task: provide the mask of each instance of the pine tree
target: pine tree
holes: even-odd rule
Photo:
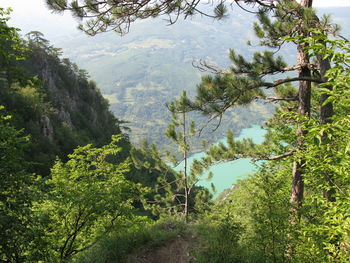
[[[254,27],[257,36],[261,39],[260,45],[279,50],[285,45],[287,39],[292,39],[297,48],[297,64],[288,67],[281,57],[276,57],[274,52],[269,50],[255,53],[251,62],[247,61],[244,57],[231,50],[230,57],[234,65],[228,70],[214,76],[205,76],[198,88],[197,99],[191,104],[192,108],[209,115],[220,116],[228,109],[235,106],[248,104],[256,99],[264,99],[272,102],[289,103],[296,101],[296,109],[290,107],[289,110],[296,110],[297,114],[293,119],[296,126],[296,137],[292,148],[280,155],[267,157],[268,160],[292,156],[296,150],[301,151],[304,145],[303,138],[307,134],[307,130],[303,129],[303,125],[311,115],[311,88],[325,81],[323,76],[329,65],[326,59],[320,59],[312,62],[307,51],[308,44],[299,40],[315,34],[311,33],[313,28],[322,28],[323,32],[332,33],[338,29],[329,25],[327,19],[319,20],[311,6],[313,1],[303,1],[299,4],[294,1],[282,1],[272,10],[274,18],[269,17],[265,7],[258,12],[259,24],[255,22]],[[296,159],[293,164],[291,202],[296,219],[303,200],[304,187],[303,178],[303,171],[305,163],[302,159]],[[332,106],[330,102],[325,100],[327,95],[321,95],[320,118],[321,123],[329,122],[332,115]],[[275,97],[270,97],[261,89],[270,89],[275,88]],[[277,74],[285,76],[275,81],[268,81],[269,77]],[[298,83],[298,90],[296,94],[291,87],[290,83]],[[301,38],[292,38],[297,36]]]
[[[183,94],[179,100],[175,102],[171,102],[168,107],[172,117],[171,121],[165,134],[171,140],[178,145],[179,150],[183,156],[182,161],[184,165],[182,173],[183,176],[181,185],[183,185],[183,189],[184,194],[180,196],[184,199],[182,204],[184,209],[183,210],[184,217],[187,219],[189,214],[189,195],[191,190],[194,185],[189,182],[189,175],[188,158],[191,150],[190,147],[190,138],[194,136],[196,132],[195,129],[195,125],[193,121],[188,124],[187,116],[189,109],[185,102],[189,100],[188,99],[185,91],[183,91]]]

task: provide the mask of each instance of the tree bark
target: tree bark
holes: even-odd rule
[[[292,183],[292,189],[290,202],[291,202],[293,213],[292,217],[294,217],[293,221],[297,219],[299,210],[302,205],[304,190],[303,174],[303,170],[304,160],[297,160],[293,162]],[[303,81],[299,81],[299,100],[298,113],[301,117],[310,115],[311,95],[311,82],[302,80]],[[311,78],[311,71],[309,67],[309,57],[305,50],[306,44],[299,44],[297,48],[298,59],[298,63],[301,67],[299,73],[299,78]],[[302,123],[298,123],[296,132],[297,138],[296,145],[298,149],[302,148],[304,141],[303,137],[306,135],[307,131],[302,129],[301,124]],[[312,7],[312,0],[302,0],[300,4],[304,7]],[[303,32],[303,34],[306,38],[307,32]]]
[[[292,231],[299,220],[300,216],[300,209],[302,205],[304,194],[304,182],[303,177],[305,160],[294,160],[292,174],[292,187],[290,201],[291,207],[292,207],[289,221],[292,227]],[[299,83],[299,97],[298,114],[302,117],[310,117],[311,99],[311,81],[301,80]],[[298,64],[300,65],[299,74],[299,78],[311,77],[311,71],[309,66],[310,60],[305,48],[306,48],[306,44],[299,44],[297,47],[297,54]],[[302,125],[299,121],[297,125],[296,137],[297,135],[296,144],[296,149],[302,149],[304,142],[304,137],[308,131],[302,129]],[[292,233],[288,235],[290,241],[286,251],[286,257],[292,261],[294,253],[294,237]],[[312,7],[312,0],[301,0],[300,5],[305,8],[309,8]],[[300,32],[303,37],[307,36],[309,32]]]
[[[188,192],[189,192],[187,176],[187,152],[186,129],[186,113],[184,110],[183,115],[183,134],[184,152],[184,184],[185,196],[184,211],[184,215],[187,222],[188,216],[188,211],[189,201]]]
[[[294,216],[298,217],[298,211],[302,205],[304,189],[303,174],[303,170],[304,160],[298,160],[293,162],[292,183],[292,191],[290,200],[292,207]],[[308,81],[299,81],[299,101],[298,114],[301,116],[310,116],[311,85],[312,84]],[[296,131],[297,139],[296,144],[298,149],[302,148],[304,141],[303,137],[306,135],[307,131],[302,129],[301,124],[302,123],[298,123],[297,132]],[[300,64],[304,64],[304,62],[308,62],[309,58],[304,50],[305,46],[300,45],[298,48],[298,59]],[[305,77],[306,76],[311,76],[311,70],[307,67],[302,67],[301,71],[299,72],[299,76]]]

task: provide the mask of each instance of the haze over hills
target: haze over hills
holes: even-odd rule
[[[119,118],[129,121],[128,125],[132,130],[131,135],[135,142],[140,138],[146,138],[161,145],[168,143],[163,135],[169,119],[169,114],[166,108],[165,104],[180,95],[183,90],[187,90],[189,94],[193,95],[202,73],[197,69],[193,67],[192,63],[203,59],[225,69],[229,65],[228,52],[231,47],[246,55],[250,53],[246,48],[246,41],[253,38],[253,33],[249,29],[254,16],[244,17],[244,13],[236,9],[232,18],[215,23],[210,19],[200,17],[180,22],[168,27],[165,22],[159,19],[150,20],[137,23],[126,36],[120,37],[111,32],[91,37],[83,35],[60,38],[55,40],[58,46],[63,48],[64,55],[69,57],[80,66],[88,70],[96,81],[102,92],[111,104],[111,109]],[[225,135],[228,127],[233,128],[238,134],[242,127],[248,126],[252,123],[259,123],[267,117],[269,112],[265,105],[258,104],[245,110],[238,109],[233,113],[227,115],[214,140]],[[205,123],[206,119],[202,118],[199,122]],[[205,132],[210,133],[212,129],[208,128]],[[194,117],[198,122],[198,116]]]
[[[198,16],[184,21],[180,19],[175,25],[167,26],[167,22],[159,18],[135,23],[128,34],[120,36],[112,32],[100,34],[93,37],[82,34],[73,33],[70,29],[65,36],[66,25],[62,25],[63,31],[59,32],[60,37],[49,37],[55,46],[63,49],[63,55],[75,62],[82,68],[87,69],[91,76],[96,81],[104,96],[109,100],[112,110],[118,118],[128,121],[131,129],[131,137],[134,142],[138,142],[142,137],[161,146],[169,143],[163,135],[169,119],[169,114],[164,105],[181,94],[182,90],[187,90],[189,94],[193,95],[202,73],[197,69],[193,67],[192,63],[200,60],[204,60],[226,69],[229,65],[228,52],[231,47],[243,55],[248,56],[256,50],[256,46],[250,47],[246,45],[247,40],[255,39],[252,29],[253,14],[248,14],[238,8],[233,8],[230,17],[222,21],[215,21],[211,19]],[[237,135],[242,127],[246,127],[253,123],[262,123],[272,110],[265,105],[255,104],[247,109],[238,108],[225,116],[221,126],[213,136],[210,128],[204,130],[203,138],[209,138],[214,141],[226,134],[227,129],[232,128]],[[345,25],[350,21],[347,15],[347,8],[324,8],[319,12],[332,13],[335,22]],[[281,52],[287,61],[293,62],[296,58],[287,54],[294,54],[287,50]],[[198,122],[205,123],[207,119],[195,117]],[[48,35],[54,35],[53,31]]]
[[[112,110],[119,118],[129,121],[128,126],[132,129],[131,136],[135,142],[140,138],[146,138],[161,145],[168,143],[163,134],[169,118],[169,114],[166,109],[165,104],[180,95],[183,89],[193,95],[202,73],[191,64],[204,60],[226,69],[229,65],[228,52],[231,47],[246,57],[256,51],[256,47],[250,47],[246,45],[247,40],[254,40],[254,36],[251,26],[255,15],[248,14],[238,8],[234,8],[230,17],[222,21],[214,21],[208,18],[196,17],[185,21],[179,20],[175,25],[167,26],[165,21],[158,19],[143,21],[133,25],[129,33],[121,37],[112,32],[101,34],[91,37],[83,35],[66,37],[54,39],[58,46],[63,48],[64,54],[68,56],[80,66],[87,69],[98,84],[105,97],[109,100]],[[237,133],[243,128],[253,123],[261,123],[268,115],[271,110],[266,105],[256,104],[248,109],[239,108],[233,112],[226,115],[224,121],[214,137],[210,134],[212,129],[208,128],[204,133],[203,138],[210,137],[213,141],[223,136],[230,127]],[[345,25],[349,19],[345,10],[336,8],[323,10],[335,14],[335,21]],[[293,63],[294,59],[288,49],[281,52],[287,61]],[[199,122],[205,122],[204,118]]]

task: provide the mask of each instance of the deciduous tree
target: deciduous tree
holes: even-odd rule
[[[111,143],[100,148],[94,148],[90,145],[77,148],[69,157],[69,161],[65,163],[58,160],[52,169],[51,178],[47,182],[47,186],[50,190],[44,200],[38,204],[36,209],[42,221],[46,234],[43,238],[48,248],[46,258],[52,262],[62,262],[68,259],[73,255],[90,247],[101,237],[123,222],[127,218],[132,216],[134,209],[133,202],[139,199],[142,195],[140,186],[128,181],[123,177],[129,168],[129,161],[119,163],[114,158],[121,150],[117,143],[121,140],[121,136],[114,136]]]

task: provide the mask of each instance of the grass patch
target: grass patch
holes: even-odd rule
[[[199,242],[198,247],[193,250],[191,263],[241,263],[240,248],[239,250],[238,242],[240,234],[240,229],[239,225],[228,220],[224,220],[214,221],[209,219],[205,219],[201,222],[195,226],[195,232],[198,233]]]
[[[141,220],[135,223],[130,227],[114,232],[107,237],[101,240],[93,247],[87,251],[80,254],[75,257],[71,262],[78,263],[125,263],[126,257],[134,252],[144,248],[148,248],[157,247],[161,245],[166,241],[171,239],[178,235],[183,234],[187,228],[184,222],[174,219],[169,218],[153,223],[148,220]]]

